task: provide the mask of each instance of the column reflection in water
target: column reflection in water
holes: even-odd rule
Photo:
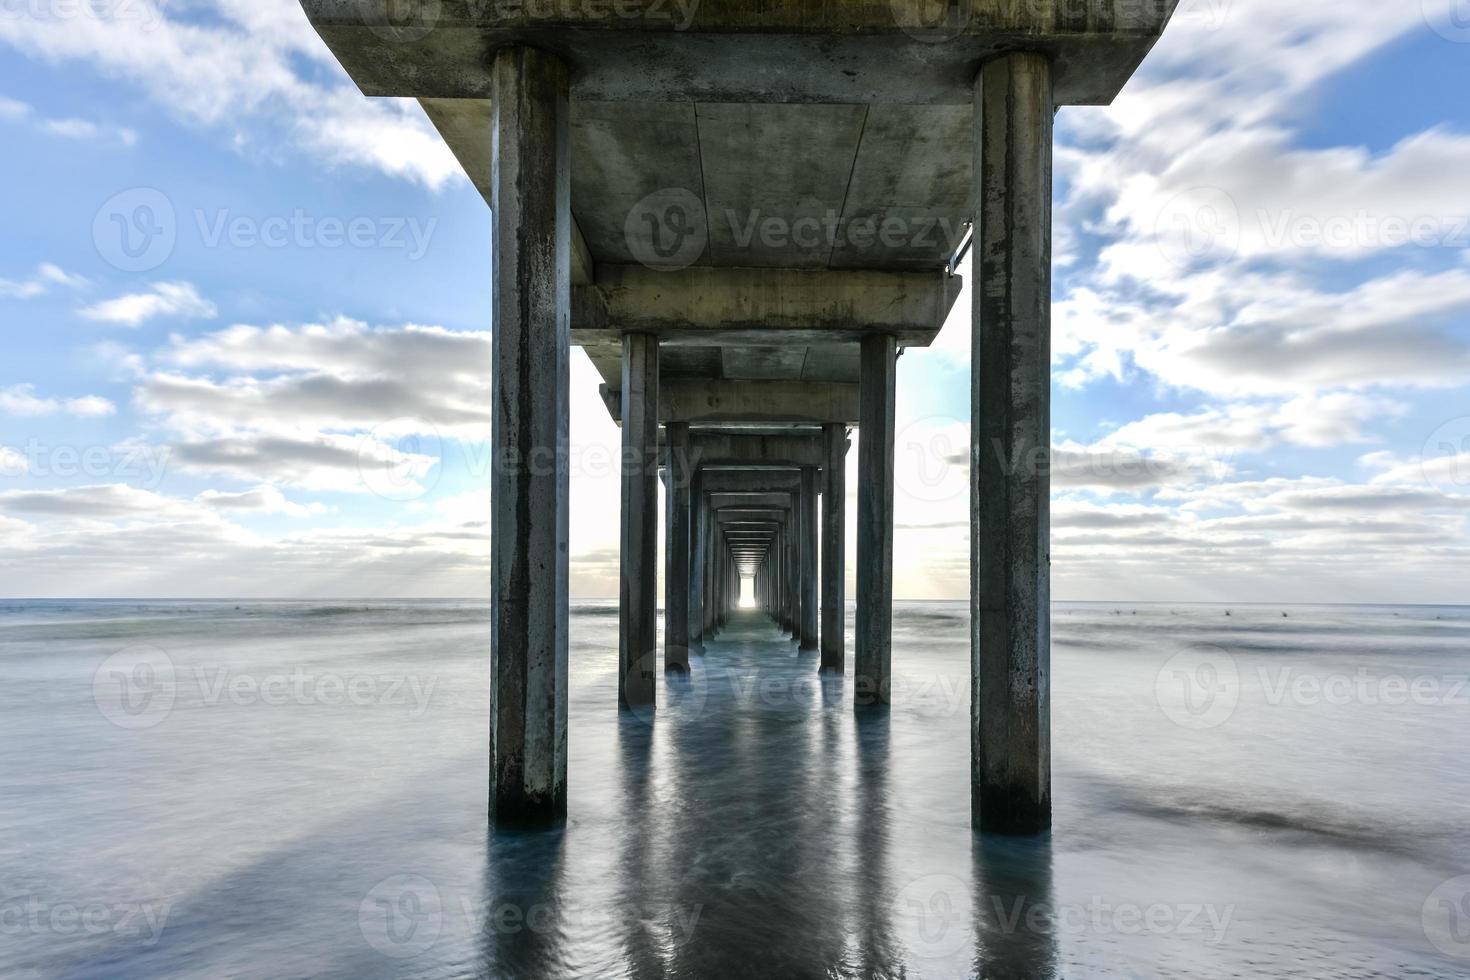
[[[1056,921],[1052,882],[1052,849],[1050,834],[1032,838],[976,835],[974,848],[975,866],[975,975],[1001,980],[1046,980],[1057,976]]]
[[[576,966],[568,961],[567,936],[569,929],[576,929],[583,918],[578,908],[567,901],[563,880],[564,828],[535,832],[492,832],[488,834],[483,906],[444,910],[449,915],[463,914],[478,922],[480,953],[485,975],[507,978],[571,975]]]

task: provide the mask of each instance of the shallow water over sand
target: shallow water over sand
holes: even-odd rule
[[[682,680],[663,681],[654,718],[616,712],[616,604],[580,604],[572,615],[570,821],[560,832],[486,834],[487,630],[484,608],[471,603],[108,603],[0,603],[0,977],[282,977],[1157,976],[1464,977],[1469,970],[1470,871],[1470,610],[1444,608],[1057,606],[1053,613],[1054,834],[1044,841],[987,840],[970,833],[967,606],[901,602],[895,617],[895,703],[888,713],[854,713],[851,677],[818,680],[815,663],[755,614],[742,614]]]

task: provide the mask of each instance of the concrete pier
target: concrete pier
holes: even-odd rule
[[[622,707],[651,707],[655,700],[655,670],[657,639],[657,525],[659,345],[655,336],[632,333],[623,336],[621,528],[619,666],[619,702]]]
[[[500,50],[491,66],[495,111],[490,135],[495,145],[492,197],[495,222],[492,440],[496,451],[491,483],[491,754],[490,819],[498,825],[539,824],[559,821],[566,813],[568,626],[568,587],[569,261],[570,213],[568,72],[558,59],[527,48]]]
[[[801,597],[800,634],[799,648],[803,651],[818,651],[819,645],[818,545],[819,535],[817,469],[809,466],[801,469],[800,547],[801,561],[800,593]]]
[[[982,288],[975,289],[973,314],[971,547],[972,551],[972,804],[976,828],[1003,833],[1036,833],[1050,827],[1049,592],[1050,317],[1052,129],[1055,108],[1052,65],[1041,53],[1014,53],[986,63],[976,83],[976,199],[980,206],[976,258]]]
[[[794,642],[799,644],[801,638],[802,592],[802,543],[800,494],[798,490],[789,522],[782,539],[786,550],[786,620],[784,628]]]
[[[824,482],[822,491],[821,540],[821,613],[820,642],[821,652],[820,671],[841,674],[845,668],[845,547],[846,457],[849,445],[845,425],[829,424],[823,427]]]
[[[702,477],[697,469],[692,475],[689,497],[691,518],[689,565],[688,614],[689,652],[696,655],[704,653],[703,641],[704,637],[703,592],[704,564],[702,557],[709,545],[706,540],[709,518],[702,490]]]
[[[689,667],[690,525],[690,487],[687,475],[689,468],[689,423],[675,422],[667,426],[667,443],[668,461],[664,471],[666,476],[665,581],[665,669],[687,672]]]
[[[1049,826],[1048,438],[1051,124],[1056,106],[1110,103],[1160,36],[1178,0],[1126,4],[1115,0],[835,3],[825,0],[693,4],[683,18],[634,17],[610,4],[573,4],[531,13],[514,4],[381,0],[300,0],[313,26],[365,95],[415,98],[492,209],[495,225],[491,693],[492,815],[497,823],[556,820],[566,807],[567,468],[567,342],[580,346],[601,377],[602,402],[623,429],[619,703],[642,708],[655,703],[657,486],[660,447],[689,446],[685,488],[670,466],[665,665],[679,671],[729,617],[745,575],[754,575],[755,601],[807,650],[820,645],[822,671],[843,670],[844,458],[848,426],[859,428],[854,701],[864,705],[889,700],[892,662],[895,359],[903,349],[930,345],[962,292],[958,269],[973,250],[972,589],[974,822],[985,831],[1029,834]],[[723,494],[769,495],[742,529],[720,524]],[[404,8],[434,8],[424,33],[401,31]]]
[[[888,704],[891,692],[891,647],[893,544],[894,430],[897,343],[891,335],[874,335],[864,339],[861,350],[861,409],[859,453],[857,531],[857,600],[855,642],[856,699],[859,705]]]

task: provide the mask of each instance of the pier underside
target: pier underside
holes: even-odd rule
[[[848,434],[859,429],[853,705],[879,711],[891,700],[896,361],[903,349],[931,344],[962,292],[957,269],[973,249],[972,598],[972,786],[977,828],[1029,834],[1050,826],[1048,534],[1051,128],[1057,106],[1111,102],[1163,30],[1177,0],[1042,0],[1038,2],[890,0],[511,5],[458,0],[301,0],[313,24],[366,95],[416,97],[495,214],[493,769],[490,806],[497,822],[558,821],[566,811],[567,347],[581,345],[603,378],[601,396],[623,433],[619,704],[638,713],[656,707],[659,670],[698,678],[703,655],[747,596],[764,615],[797,647],[772,656],[815,654],[812,671],[843,675]],[[666,541],[663,652],[657,631],[657,539],[662,524]],[[664,479],[668,509],[659,520],[657,484]]]

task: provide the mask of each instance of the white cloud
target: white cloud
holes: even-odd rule
[[[175,518],[199,516],[200,510],[190,503],[169,498],[154,492],[122,484],[101,484],[51,490],[13,490],[0,492],[0,511],[19,516],[35,516],[75,520],[112,520],[136,518]]]
[[[187,282],[161,282],[153,285],[148,292],[129,294],[86,307],[79,311],[81,315],[89,319],[132,327],[136,327],[151,319],[162,316],[207,319],[212,319],[218,314],[215,305],[199,295],[196,287]]]
[[[276,536],[253,533],[230,521],[226,515],[280,513],[303,516],[264,487],[238,494],[207,493],[191,501],[117,485],[101,485],[50,491],[0,492],[0,527],[7,545],[0,557],[0,588],[29,595],[210,596],[214,597],[281,596],[485,596],[488,586],[489,537],[486,528],[435,520],[416,525],[305,531]]]
[[[231,493],[215,490],[207,490],[196,497],[195,501],[209,507],[226,512],[273,514],[283,514],[294,517],[305,517],[327,513],[329,508],[318,502],[303,505],[292,502],[277,488],[269,485],[261,485],[245,491]]]
[[[440,438],[485,439],[489,436],[491,351],[489,332],[458,332],[422,325],[373,328],[361,322],[340,318],[325,324],[261,327],[238,325],[193,339],[174,338],[155,358],[174,369],[150,372],[137,389],[136,401],[142,411],[161,417],[174,430],[189,433],[232,433],[244,428],[272,432],[300,431],[373,432],[380,437],[414,434]]]
[[[88,285],[87,280],[81,276],[69,274],[58,266],[51,263],[41,263],[30,278],[23,280],[0,279],[0,297],[27,299],[44,294],[51,286],[58,285],[75,289]]]
[[[106,77],[126,79],[182,118],[226,131],[238,146],[278,143],[282,135],[322,162],[366,167],[436,188],[463,176],[457,163],[413,100],[364,99],[315,34],[295,0],[212,0],[172,6],[141,0],[75,17],[0,17],[0,40],[31,56],[54,62],[83,62]]]
[[[36,395],[32,384],[19,384],[0,390],[0,412],[20,416],[42,416],[63,413],[82,418],[98,418],[114,414],[115,408],[112,402],[99,396],[91,395],[68,399],[43,398]]]
[[[1323,398],[1348,389],[1448,387],[1470,383],[1470,347],[1463,328],[1470,310],[1470,276],[1453,259],[1470,254],[1470,188],[1458,176],[1470,168],[1470,135],[1435,126],[1379,152],[1356,146],[1302,146],[1295,131],[1312,87],[1408,31],[1428,31],[1417,6],[1358,0],[1318,5],[1236,0],[1177,16],[1140,74],[1111,108],[1068,108],[1060,118],[1057,169],[1066,194],[1057,206],[1057,224],[1084,228],[1103,243],[1095,264],[1073,263],[1067,293],[1055,307],[1054,355],[1062,384],[1079,388],[1101,379],[1130,381],[1143,374],[1166,386],[1233,398],[1260,396]],[[1348,288],[1339,285],[1323,262],[1370,256],[1405,262]],[[1324,429],[1314,438],[1298,427],[1305,444],[1324,444],[1335,435]]]
[[[1376,440],[1363,429],[1368,423],[1404,414],[1408,407],[1394,400],[1351,392],[1336,392],[1319,395],[1306,395],[1285,401],[1243,402],[1204,407],[1189,413],[1156,413],[1121,426],[1099,442],[1104,445],[1209,457],[1227,463],[1238,453],[1258,453],[1280,445],[1321,448]]]
[[[247,481],[263,480],[309,490],[360,493],[387,491],[391,495],[416,496],[428,489],[426,482],[443,461],[439,452],[420,452],[390,444],[371,435],[312,433],[289,435],[243,432],[211,439],[175,443],[169,447],[169,459],[185,470]]]
[[[135,130],[125,127],[102,125],[86,120],[74,118],[58,119],[48,120],[41,126],[46,132],[63,138],[84,141],[103,139],[113,139],[127,146],[135,145],[139,138]]]

